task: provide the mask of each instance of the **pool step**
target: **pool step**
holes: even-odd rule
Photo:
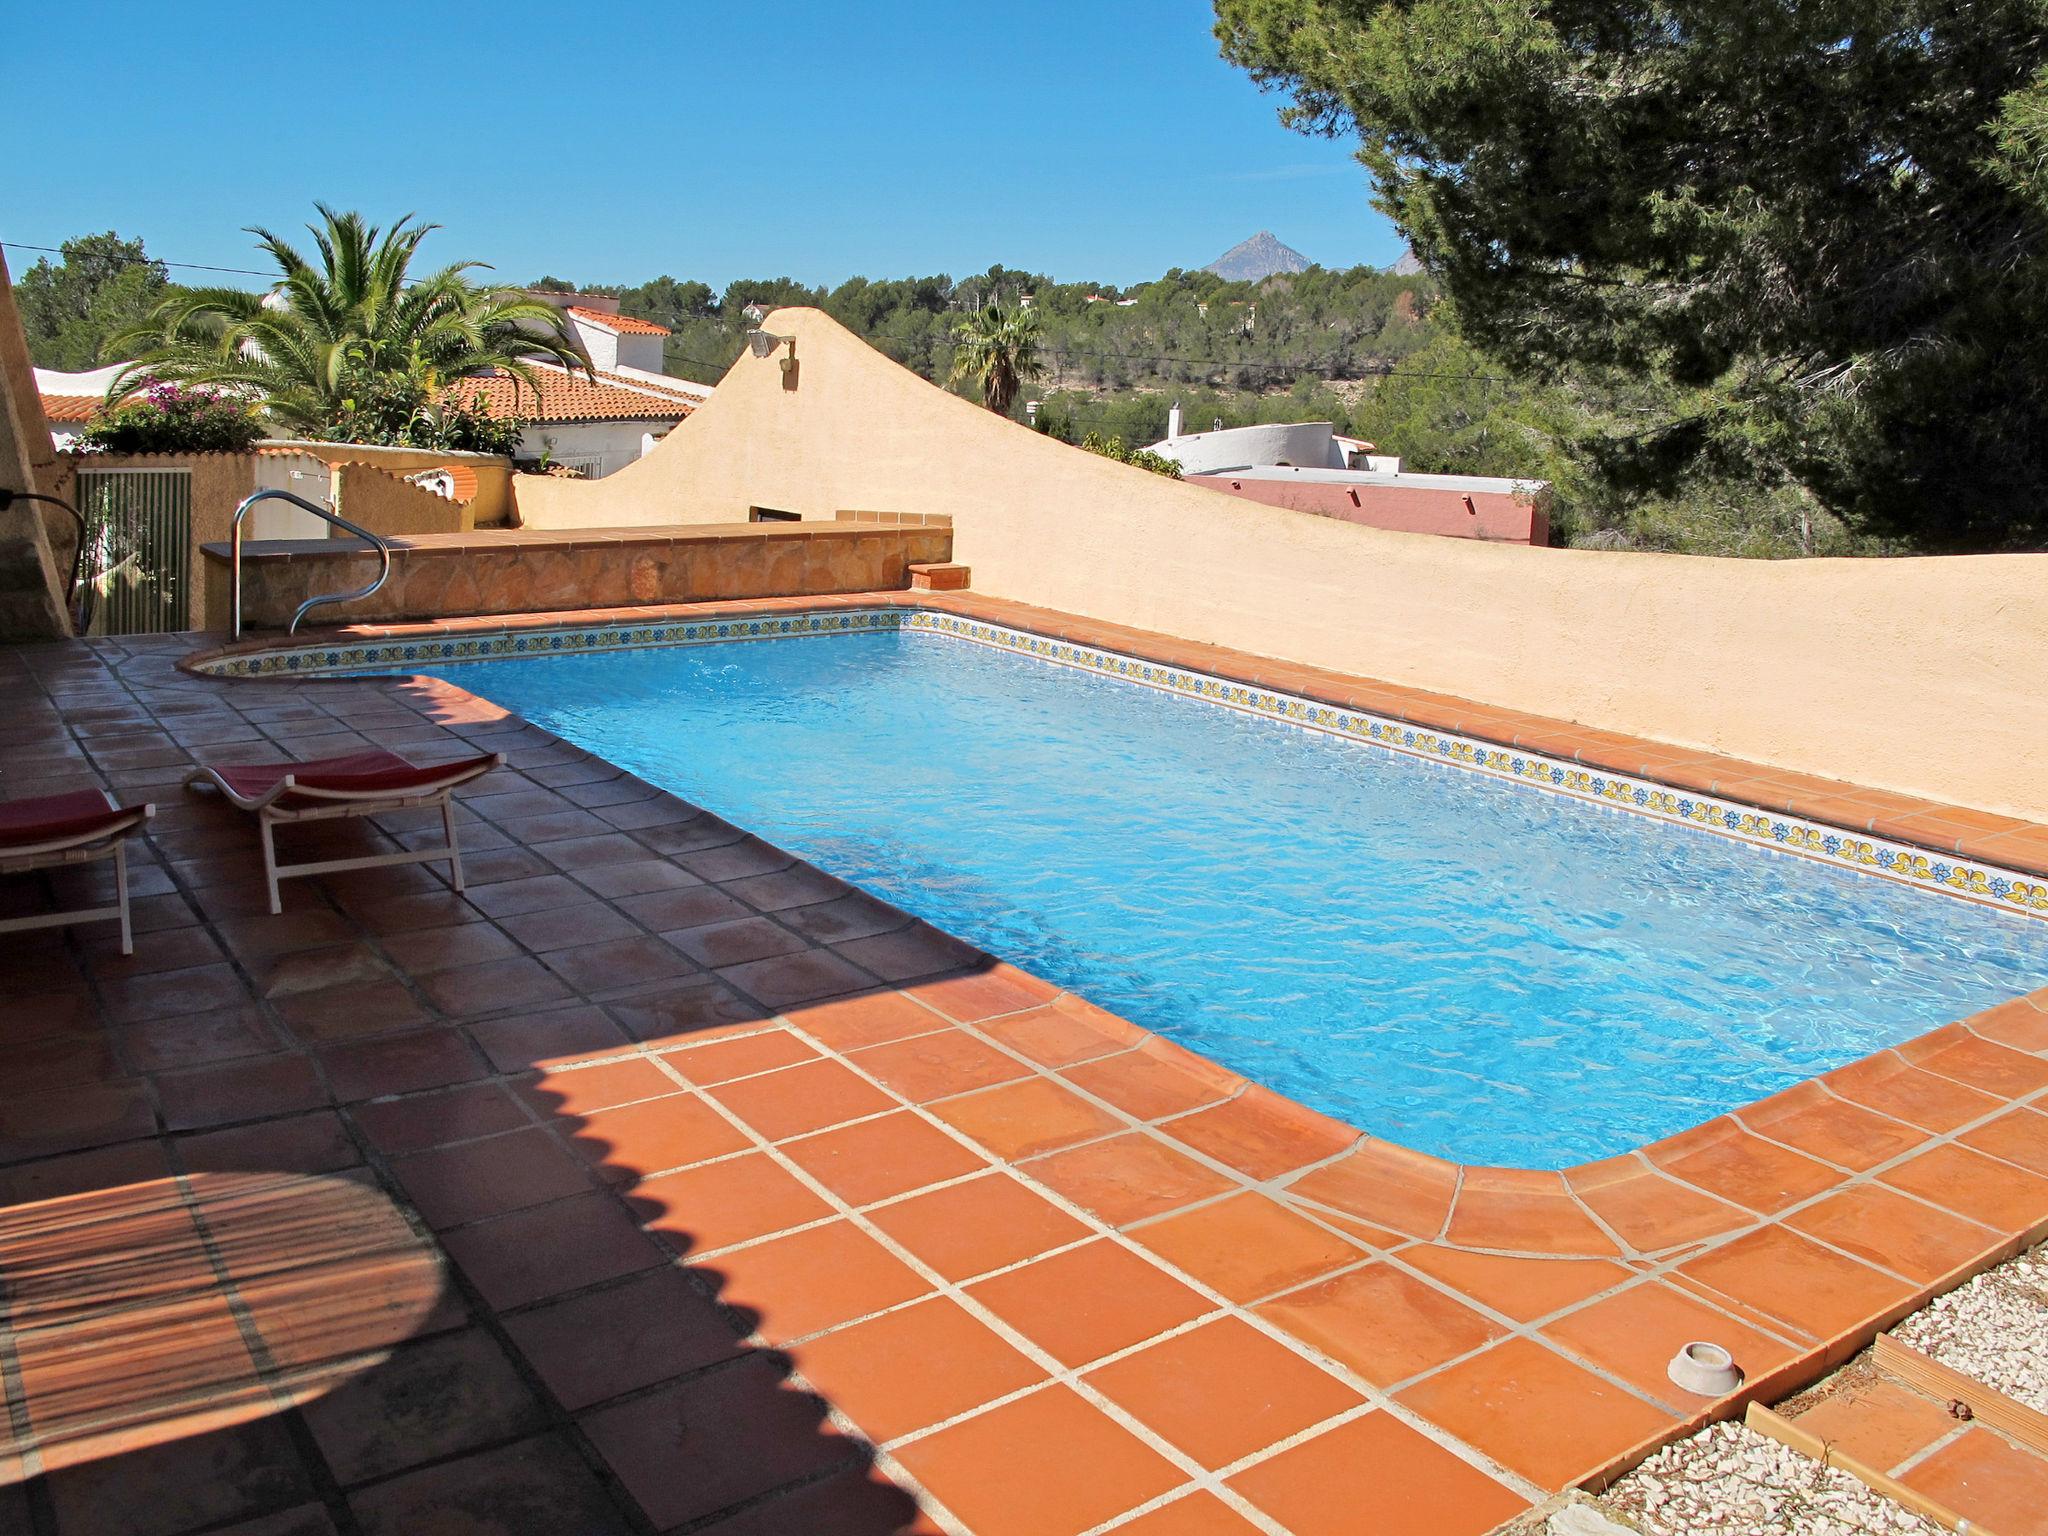
[[[971,581],[971,568],[963,564],[947,562],[937,563],[911,564],[908,568],[912,590],[955,591],[968,589]]]

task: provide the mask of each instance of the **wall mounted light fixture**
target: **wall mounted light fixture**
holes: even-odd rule
[[[793,335],[777,335],[761,329],[754,329],[747,333],[748,346],[756,358],[765,358],[771,355],[777,346],[786,346],[788,351],[781,361],[782,372],[788,373],[793,369],[795,360],[795,347],[797,338]]]

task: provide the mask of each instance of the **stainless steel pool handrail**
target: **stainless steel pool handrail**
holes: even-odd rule
[[[308,610],[324,604],[349,602],[373,596],[387,580],[391,569],[391,546],[386,539],[339,516],[330,509],[282,489],[262,489],[245,498],[236,509],[230,529],[231,639],[238,639],[242,631],[242,523],[254,504],[271,498],[286,501],[369,543],[378,552],[381,562],[379,574],[373,581],[358,590],[312,596],[297,606],[286,632],[292,635]]]

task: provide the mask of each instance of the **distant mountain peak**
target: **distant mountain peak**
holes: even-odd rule
[[[1270,231],[1262,230],[1232,248],[1203,269],[1229,281],[1258,281],[1274,274],[1305,271],[1311,264],[1306,257],[1281,242]]]
[[[1423,265],[1411,247],[1404,247],[1403,253],[1387,271],[1392,275],[1399,276],[1415,275],[1425,270]]]

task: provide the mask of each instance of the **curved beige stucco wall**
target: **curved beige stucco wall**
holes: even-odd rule
[[[745,354],[709,401],[644,460],[598,483],[519,478],[514,487],[521,520],[544,527],[735,520],[757,505],[828,518],[839,509],[952,515],[958,560],[972,565],[976,591],[1955,803],[2048,821],[2048,555],[1766,562],[1509,546],[1382,531],[1235,499],[1108,462],[1006,421],[922,381],[814,310],[782,310],[767,325],[796,339],[797,373]]]

